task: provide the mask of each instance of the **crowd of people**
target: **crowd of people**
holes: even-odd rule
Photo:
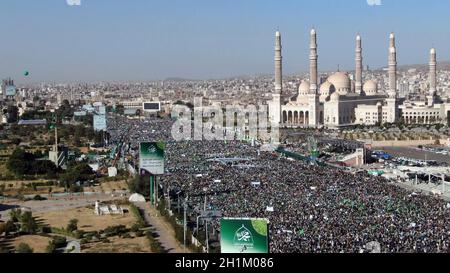
[[[172,141],[170,137],[170,123],[158,122],[141,123],[138,131],[133,131],[132,146],[140,141],[149,140],[166,140],[166,173],[159,178],[164,190],[181,193],[195,213],[200,213],[203,209],[220,211],[223,217],[238,217],[267,218],[269,223],[270,251],[274,253],[315,253],[342,252],[349,253],[370,252],[374,244],[379,245],[382,252],[448,252],[450,241],[450,205],[443,200],[432,196],[412,193],[382,178],[362,173],[350,173],[342,170],[311,165],[307,162],[289,160],[275,152],[262,151],[258,145],[241,141]],[[220,232],[219,221],[214,220],[211,227]],[[155,133],[144,135],[140,126],[145,127],[147,131]],[[231,163],[220,159],[237,159]],[[195,219],[196,215],[191,215],[191,219]],[[258,182],[257,187],[253,182]]]

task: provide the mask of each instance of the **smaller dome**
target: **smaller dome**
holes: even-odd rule
[[[310,90],[310,85],[309,81],[303,80],[299,86],[298,91],[299,94],[304,95],[308,94]]]
[[[368,90],[377,89],[377,82],[373,80],[368,80],[364,85],[364,89],[366,89],[367,87]]]
[[[330,100],[333,101],[339,101],[340,97],[339,93],[338,92],[334,92],[330,97]]]
[[[378,86],[376,81],[372,80],[368,80],[364,85],[363,88],[364,92],[368,95],[373,95],[377,94],[378,90]]]

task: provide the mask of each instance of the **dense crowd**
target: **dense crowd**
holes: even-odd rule
[[[207,209],[220,210],[224,217],[248,217],[267,218],[270,223],[270,251],[276,253],[317,252],[369,252],[371,242],[379,243],[382,252],[449,252],[450,224],[450,209],[448,203],[435,197],[411,193],[382,178],[360,173],[355,174],[332,168],[325,168],[311,165],[305,162],[289,160],[274,152],[264,152],[249,143],[234,141],[191,141],[175,142],[158,130],[171,130],[155,122],[141,125],[156,133],[151,136],[143,136],[139,131],[133,132],[134,137],[133,141],[156,139],[167,141],[166,158],[166,173],[160,180],[165,190],[181,191],[184,197],[188,197],[189,205],[197,212],[203,209],[206,200]],[[217,158],[237,158],[233,161],[222,161]],[[218,221],[214,221],[213,228],[219,231]],[[258,182],[259,186],[254,186],[251,182]]]

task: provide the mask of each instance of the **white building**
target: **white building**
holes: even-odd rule
[[[431,123],[441,121],[447,121],[450,109],[450,104],[436,104],[437,99],[436,94],[436,49],[431,49],[430,56],[429,92],[426,102],[405,102],[404,99],[399,99],[397,84],[397,52],[394,33],[390,34],[389,40],[388,77],[388,86],[385,92],[379,90],[377,81],[369,80],[363,84],[362,79],[363,70],[362,41],[361,36],[357,35],[356,40],[355,61],[356,67],[354,75],[339,71],[331,75],[319,86],[317,43],[317,31],[313,29],[310,34],[310,67],[309,80],[303,80],[299,85],[297,95],[291,98],[286,102],[282,103],[282,54],[281,35],[279,31],[276,32],[275,57],[275,91],[269,105],[269,115],[271,120],[285,127],[317,127],[321,126],[330,127],[339,127],[358,124],[374,125],[380,123],[393,123],[401,121],[408,123]]]

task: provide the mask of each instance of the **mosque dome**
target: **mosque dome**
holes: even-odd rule
[[[340,97],[340,96],[338,92],[333,92],[335,93],[331,94],[330,99],[332,101],[339,101]]]
[[[309,81],[303,80],[299,86],[299,87],[298,91],[299,95],[305,95],[309,94],[310,90],[310,85]]]
[[[345,95],[351,91],[351,82],[349,77],[346,73],[342,72],[336,72],[327,79],[335,88],[338,93],[342,95]]]
[[[335,92],[335,88],[334,85],[327,81],[320,86],[320,96],[319,98],[320,102],[325,102],[331,94]]]
[[[363,89],[367,96],[368,95],[376,95],[378,91],[378,89],[377,82],[373,80],[369,80],[364,84]]]
[[[334,90],[334,85],[328,81],[325,81],[320,87],[320,94],[322,95],[326,95],[324,94],[330,95]]]

